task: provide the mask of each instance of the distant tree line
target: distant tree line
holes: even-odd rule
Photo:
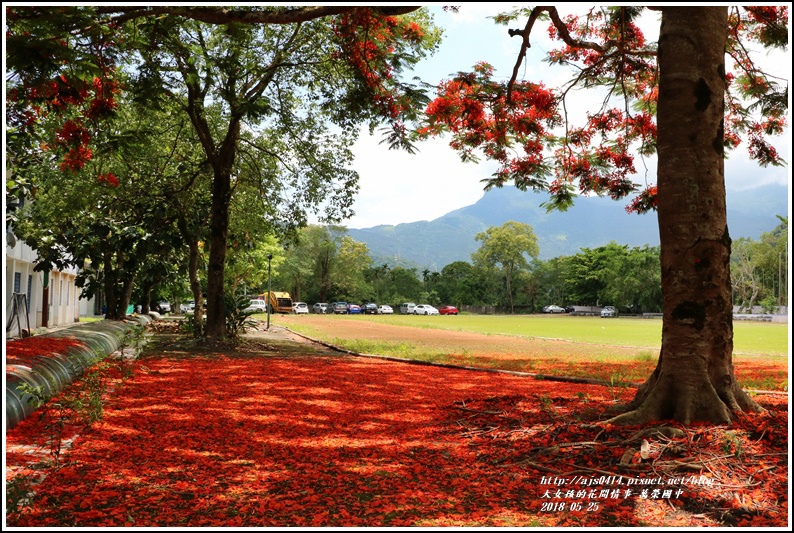
[[[614,242],[594,248],[582,248],[577,254],[544,260],[538,259],[537,240],[530,226],[511,221],[500,227],[492,227],[474,237],[482,244],[469,261],[454,261],[436,272],[392,260],[374,259],[366,246],[345,234],[344,228],[331,226],[309,226],[301,230],[298,244],[283,251],[272,279],[273,286],[290,292],[294,299],[311,303],[339,301],[397,304],[408,301],[433,305],[488,306],[517,309],[521,312],[537,312],[548,304],[592,306],[614,305],[628,313],[660,312],[662,303],[659,246],[632,247]],[[787,218],[779,217],[781,222],[773,231],[763,234],[759,240],[743,238],[734,242],[731,268],[734,287],[734,304],[745,310],[760,305],[768,313],[787,303]]]

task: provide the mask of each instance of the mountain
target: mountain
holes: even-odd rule
[[[480,242],[475,240],[475,235],[492,226],[499,226],[511,220],[528,224],[532,227],[538,239],[540,259],[547,260],[555,257],[576,254],[582,248],[595,248],[613,241],[631,246],[659,245],[658,225],[655,213],[641,215],[625,213],[626,202],[597,197],[579,197],[572,208],[565,212],[548,212],[540,205],[548,199],[547,193],[521,192],[514,187],[506,186],[500,189],[491,189],[475,204],[458,209],[433,220],[348,230],[348,234],[354,239],[367,245],[376,263],[405,264],[415,263],[418,267],[436,271],[455,261],[470,261],[472,253],[479,248]],[[729,190],[727,194],[729,232],[733,240],[743,237],[758,239],[763,232],[771,231],[779,222],[775,215],[788,216],[788,188],[781,185],[767,185],[743,191]]]

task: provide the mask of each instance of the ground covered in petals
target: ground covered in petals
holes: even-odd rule
[[[45,417],[31,416],[6,434],[7,487],[32,497],[18,501],[6,524],[15,527],[408,526],[785,526],[788,522],[788,408],[786,395],[759,395],[755,398],[769,413],[747,416],[731,427],[661,425],[654,430],[603,424],[616,401],[630,399],[632,389],[538,380],[512,375],[412,364],[342,354],[307,343],[298,348],[250,342],[239,348],[194,349],[166,341],[136,362],[133,377],[112,376],[102,420],[86,428],[64,426],[62,437],[72,444],[54,460],[49,435]]]

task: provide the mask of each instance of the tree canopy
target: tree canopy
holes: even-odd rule
[[[404,81],[401,75],[437,46],[440,34],[424,11],[415,8],[342,7],[338,8],[280,7],[233,9],[224,8],[92,6],[57,8],[20,6],[9,9],[7,40],[9,63],[8,92],[11,102],[7,116],[16,153],[12,189],[26,187],[30,140],[49,133],[48,149],[57,148],[61,172],[80,172],[93,157],[92,144],[104,118],[115,113],[122,90],[137,102],[155,108],[170,105],[189,120],[202,151],[211,181],[208,250],[206,337],[224,337],[224,275],[232,197],[244,176],[258,181],[270,205],[277,205],[272,226],[283,231],[305,224],[305,211],[326,203],[325,221],[337,222],[348,216],[358,176],[348,167],[359,124],[389,124],[391,145],[411,148],[405,124],[414,120],[426,99],[421,87]],[[52,125],[47,133],[39,127],[45,117]]]

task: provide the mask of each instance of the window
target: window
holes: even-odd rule
[[[27,300],[29,309],[31,307],[32,287],[33,281],[33,277],[32,275],[28,275],[27,286]]]
[[[14,287],[13,292],[16,293],[20,293],[21,291],[21,273],[19,272],[15,272],[14,275]]]

